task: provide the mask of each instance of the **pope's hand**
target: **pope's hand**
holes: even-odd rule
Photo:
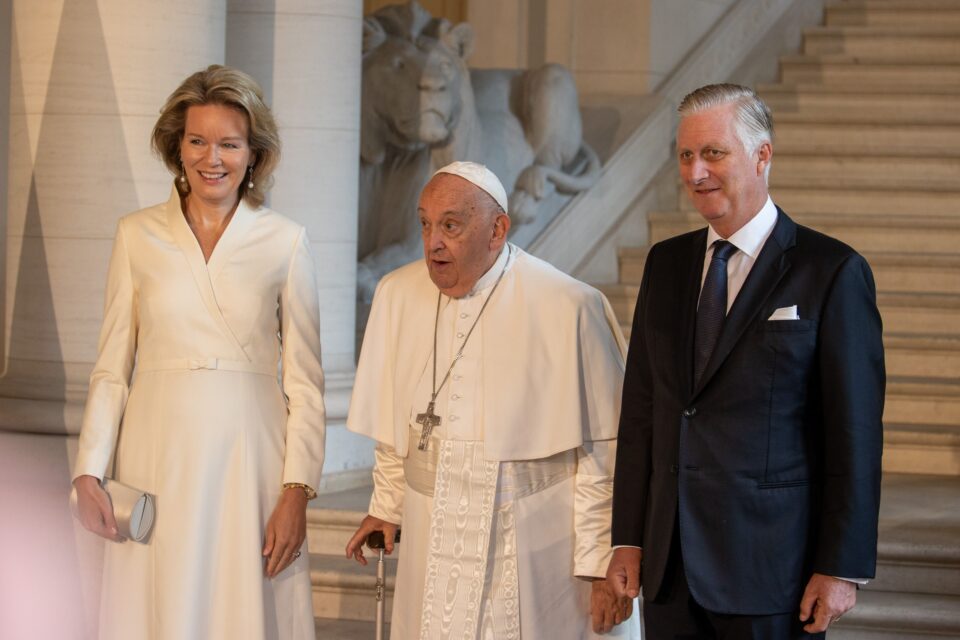
[[[367,515],[363,520],[355,533],[346,545],[346,558],[354,558],[362,565],[366,565],[367,561],[364,556],[362,547],[370,533],[377,531],[382,531],[385,539],[384,550],[387,555],[392,554],[396,533],[399,525],[385,521],[374,516]]]
[[[632,599],[616,595],[608,580],[602,579],[597,579],[592,582],[591,605],[591,614],[594,633],[607,633],[615,626],[628,619],[632,612]]]
[[[104,490],[96,477],[89,475],[83,475],[76,478],[73,483],[77,493],[77,503],[79,519],[83,526],[90,531],[109,540],[122,543],[125,539],[119,533],[109,495]]]
[[[300,487],[291,487],[283,490],[266,527],[262,555],[266,558],[265,575],[271,579],[288,567],[300,554],[300,549],[306,537],[306,518],[307,498],[305,492]]]
[[[641,571],[642,549],[635,547],[620,547],[615,549],[608,567],[606,577],[615,595],[632,599],[638,597],[641,583]]]

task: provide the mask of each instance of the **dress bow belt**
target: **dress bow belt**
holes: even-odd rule
[[[135,369],[139,372],[172,371],[215,370],[245,372],[254,373],[274,377],[278,376],[278,365],[274,363],[259,363],[213,358],[181,358],[179,359],[167,359],[138,361]]]

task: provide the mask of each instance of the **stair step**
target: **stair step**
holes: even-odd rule
[[[926,424],[911,424],[895,423],[887,421],[884,425],[884,443],[883,468],[885,473],[933,474],[960,476],[960,425]]]
[[[359,526],[367,511],[373,487],[368,485],[344,491],[321,495],[311,505],[307,512],[307,529],[308,547],[312,553],[336,556],[343,556],[347,543]],[[398,558],[399,546],[395,550],[393,556]]]
[[[317,618],[315,626],[316,637],[323,640],[369,640],[376,637],[376,625],[374,621],[343,620],[326,618]],[[384,627],[384,637],[389,639],[389,620],[387,620]]]
[[[960,123],[950,125],[859,124],[838,123],[778,122],[776,126],[775,163],[776,167],[781,156],[816,155],[849,156],[896,156],[900,162],[909,163],[905,156],[929,157],[934,156],[951,158],[960,157]]]
[[[869,253],[865,255],[872,268],[879,291],[911,291],[919,293],[941,293],[960,294],[960,254],[935,254]]]
[[[877,576],[863,589],[875,591],[922,593],[934,595],[949,595],[960,596],[960,547],[956,538],[949,543],[945,542],[939,546],[925,546],[910,542],[889,541],[882,539],[878,545],[878,555]],[[951,531],[947,534],[957,536],[960,531]]]
[[[342,555],[349,540],[360,524],[365,514],[365,512],[345,511],[312,507],[307,510],[307,530],[308,548],[314,553],[332,555]]]
[[[781,176],[773,175],[770,193],[775,202],[792,216],[799,214],[822,214],[834,217],[838,214],[867,216],[866,220],[880,216],[888,218],[897,217],[924,217],[960,219],[960,189],[944,191],[901,189],[893,182],[880,188],[845,188],[827,187],[820,185],[813,187],[807,184],[791,184],[784,171],[780,171]],[[696,213],[696,209],[688,198],[684,184],[677,182],[678,210],[687,213]],[[782,177],[781,184],[776,183]]]
[[[886,592],[862,590],[858,594],[856,606],[831,628],[829,638],[863,638],[880,639],[929,638],[933,636],[960,636],[960,596]],[[867,635],[846,634],[856,631]]]
[[[848,214],[818,214],[792,213],[791,217],[800,224],[816,229],[848,244],[862,253],[885,251],[906,252],[955,253],[960,243],[960,216],[912,216],[906,217],[882,216],[866,217]],[[687,232],[703,228],[706,224],[697,212],[681,212],[665,213],[655,212],[648,215],[650,227],[650,242],[654,243]]]
[[[366,567],[344,557],[319,554],[311,554],[311,567],[310,571],[313,595],[314,615],[319,618],[368,621],[376,619],[376,560],[372,558]],[[396,559],[388,556],[385,560],[386,578],[386,615],[388,621],[391,613],[396,571]]]
[[[956,191],[960,185],[960,158],[952,158],[931,156],[909,157],[866,155],[790,155],[782,153],[775,156],[771,173],[771,184],[774,189],[779,186],[821,188],[883,189],[893,183],[903,189],[946,191]]]
[[[936,294],[881,292],[876,296],[884,325],[884,331],[891,334],[907,334],[915,336],[930,335],[948,337],[960,336],[960,294]],[[600,287],[609,300],[617,317],[623,322],[629,322],[632,318],[639,287],[635,284],[613,284]]]
[[[960,294],[960,254],[932,254],[884,252],[875,252],[863,254],[872,268],[878,291],[910,291],[922,293],[945,293]],[[640,285],[648,248],[644,247],[634,248],[620,248],[619,255],[620,283]]]
[[[950,380],[943,378],[934,378],[928,379],[888,376],[884,418],[884,423],[905,424],[942,425],[946,434],[960,433],[960,380]]]
[[[935,215],[939,217],[960,217],[960,191],[940,192],[891,188],[887,189],[853,190],[822,188],[809,188],[801,186],[777,186],[770,190],[774,201],[792,216],[803,213],[836,215],[841,214],[870,216],[871,221],[877,217],[904,217]]]
[[[911,293],[881,292],[876,296],[886,332],[896,333],[949,335],[954,336],[960,335],[960,294]]]
[[[960,55],[960,29],[956,25],[935,23],[930,25],[868,26],[833,26],[808,28],[803,30],[804,40],[803,53],[810,55],[837,54],[874,56],[895,53],[905,61],[917,56],[944,55]]]
[[[960,379],[960,336],[942,336],[934,337],[924,336],[885,334],[884,339],[886,372],[888,376],[901,376]],[[628,341],[632,328],[632,314],[628,317],[620,316],[622,332]]]
[[[960,28],[960,8],[952,1],[921,0],[913,1],[908,0],[895,2],[841,3],[827,6],[825,10],[825,21],[828,26],[858,25],[865,26],[910,26],[915,25],[924,26],[933,24],[954,26]]]
[[[918,84],[960,83],[960,56],[926,56],[909,61],[905,61],[887,56],[849,56],[841,54],[826,54],[813,56],[785,56],[781,58],[781,81],[785,83],[810,83],[843,84],[847,83],[878,84],[902,82]]]
[[[960,379],[960,335],[930,336],[885,333],[884,337],[886,369],[888,375],[895,376],[939,377]]]
[[[909,82],[900,82],[883,84],[852,81],[842,84],[783,83],[758,85],[757,90],[774,113],[775,126],[789,122],[848,123],[873,124],[960,124],[960,113],[955,107],[960,91],[960,85],[925,85]]]

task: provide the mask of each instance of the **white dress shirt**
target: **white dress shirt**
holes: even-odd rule
[[[777,210],[769,195],[765,203],[758,213],[739,230],[726,239],[738,249],[727,261],[727,311],[729,311],[765,243],[772,232],[777,220]],[[712,228],[708,227],[707,246],[701,281],[701,290],[713,255],[715,241],[724,239]]]

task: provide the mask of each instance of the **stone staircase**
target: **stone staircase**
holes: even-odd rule
[[[770,187],[773,199],[797,221],[846,242],[865,255],[875,271],[887,351],[888,391],[885,415],[885,471],[960,475],[960,108],[960,0],[842,0],[826,7],[826,25],[805,30],[803,54],[782,58],[782,83],[758,88],[773,111],[777,127]],[[620,251],[620,283],[603,288],[628,330],[647,249],[626,247]],[[650,243],[705,226],[681,192],[681,210],[649,214]]]
[[[960,351],[960,144],[960,0],[843,0],[827,5],[825,25],[805,30],[803,54],[781,59],[781,83],[758,87],[773,111],[776,129],[770,186],[773,199],[798,222],[849,243],[866,257],[874,270],[883,322],[888,380],[884,424],[884,491],[877,579],[860,592],[859,604],[828,637],[846,640],[960,637]],[[647,248],[620,249],[620,283],[602,287],[628,333]],[[705,226],[680,189],[680,210],[648,215],[650,243]]]

